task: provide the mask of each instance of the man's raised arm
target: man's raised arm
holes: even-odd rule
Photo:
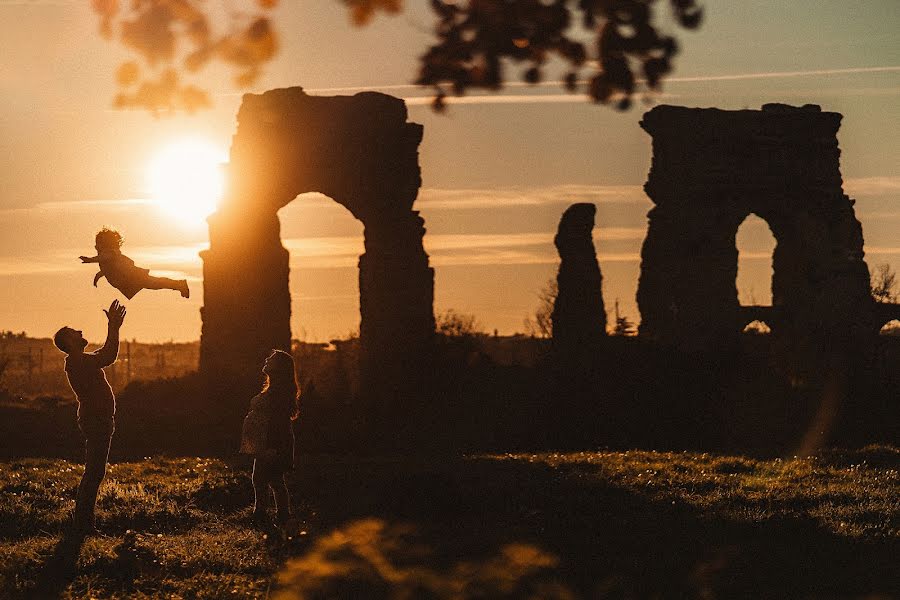
[[[119,331],[124,319],[126,312],[126,308],[117,301],[119,300],[114,300],[111,304],[108,310],[103,310],[108,319],[108,333],[106,341],[101,349],[94,353],[98,360],[100,367],[104,367],[112,364],[116,360],[119,348]]]

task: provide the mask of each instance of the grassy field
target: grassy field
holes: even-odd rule
[[[407,598],[597,598],[689,597],[706,598],[900,598],[900,450],[875,446],[861,451],[823,453],[816,458],[766,461],[691,453],[617,452],[475,456],[456,460],[411,461],[304,456],[290,480],[301,522],[290,538],[263,535],[250,527],[251,486],[244,466],[198,458],[156,458],[112,465],[99,502],[100,536],[88,538],[80,546],[62,535],[81,468],[61,460],[24,460],[0,463],[0,597],[131,598],[364,597]]]

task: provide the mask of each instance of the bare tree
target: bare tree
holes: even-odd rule
[[[449,337],[473,337],[483,333],[481,325],[475,316],[470,314],[460,313],[453,309],[449,309],[439,313],[435,316],[436,328],[437,333]]]
[[[704,11],[692,0],[428,0],[436,19],[433,28],[437,42],[422,55],[415,83],[435,89],[434,109],[443,110],[447,94],[463,95],[469,89],[498,90],[509,79],[510,64],[521,64],[521,80],[534,85],[544,79],[544,69],[551,58],[561,59],[567,66],[559,82],[569,92],[586,91],[595,102],[610,103],[623,111],[631,105],[633,95],[641,90],[659,91],[663,78],[672,71],[672,62],[679,49],[675,37],[661,33],[654,23],[657,4],[667,5],[677,24],[690,30],[699,26]],[[201,0],[91,0],[91,7],[98,16],[101,36],[118,41],[136,57],[119,66],[115,77],[121,89],[113,104],[118,107],[140,107],[159,115],[175,110],[195,111],[211,104],[207,92],[183,79],[217,62],[231,67],[237,87],[250,87],[278,52],[279,42],[273,12],[279,0],[222,0],[218,3]],[[404,0],[342,0],[354,25],[367,25],[377,13],[398,14],[404,9]],[[594,71],[589,79],[581,80],[579,71],[586,67]]]
[[[898,284],[895,271],[891,268],[890,264],[885,263],[877,265],[872,273],[870,287],[872,296],[877,302],[884,303],[896,303],[900,297],[900,292],[898,292]]]
[[[552,314],[558,293],[558,284],[556,278],[552,277],[547,281],[543,287],[538,293],[538,298],[539,304],[533,316],[526,317],[524,321],[525,330],[528,335],[539,338],[551,338],[553,333],[552,322]]]

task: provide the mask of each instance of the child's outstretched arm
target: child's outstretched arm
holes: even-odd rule
[[[99,256],[90,257],[84,256],[79,256],[79,258],[82,262],[83,263],[98,263],[99,261]]]
[[[94,277],[93,282],[93,287],[97,287],[98,282],[101,278],[105,276],[105,275],[101,269]]]

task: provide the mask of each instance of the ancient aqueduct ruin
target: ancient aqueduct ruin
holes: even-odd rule
[[[209,378],[216,378],[250,365],[255,372],[271,348],[290,349],[289,253],[282,245],[277,211],[305,192],[320,192],[347,208],[364,226],[365,253],[359,258],[360,322],[360,377],[367,393],[383,399],[398,395],[411,384],[409,376],[428,355],[435,327],[433,311],[434,272],[421,243],[425,231],[422,218],[412,209],[421,181],[417,150],[422,137],[422,125],[407,122],[407,108],[402,100],[378,93],[361,93],[351,97],[318,97],[306,95],[301,88],[286,88],[244,97],[230,154],[230,192],[219,210],[209,220],[210,248],[203,252],[204,278],[200,369]]]
[[[640,123],[653,139],[653,162],[645,190],[654,203],[644,244],[637,300],[641,314],[640,335],[692,349],[708,348],[740,332],[751,320],[764,320],[778,337],[808,336],[837,341],[876,334],[884,323],[900,315],[896,305],[876,305],[869,292],[869,272],[863,257],[863,236],[850,199],[843,193],[836,134],[842,116],[811,106],[797,108],[774,104],[755,110],[730,111],[662,106],[650,110]],[[347,208],[365,226],[365,253],[359,258],[361,390],[383,400],[404,395],[429,356],[434,333],[433,296],[434,274],[422,244],[425,224],[413,206],[421,183],[418,152],[423,126],[408,122],[404,101],[378,93],[363,93],[350,97],[313,97],[294,87],[244,97],[231,150],[229,196],[209,222],[210,248],[203,252],[205,305],[202,310],[201,372],[213,379],[250,364],[255,372],[270,348],[290,348],[289,256],[281,242],[278,210],[304,192],[321,192]],[[554,333],[567,345],[584,343],[606,334],[600,276],[591,236],[595,208],[581,203],[565,211],[555,242],[561,256],[559,298],[553,315]],[[738,255],[734,239],[740,224],[752,213],[767,221],[777,242],[773,257],[772,307],[740,306],[735,285]]]
[[[810,104],[800,108],[770,103],[759,110],[732,111],[661,106],[646,113],[640,124],[653,138],[653,159],[645,191],[655,205],[648,215],[648,231],[642,249],[642,264],[637,297],[641,317],[640,334],[690,348],[705,349],[739,333],[751,321],[762,320],[782,339],[816,338],[821,341],[845,342],[872,336],[899,313],[894,305],[877,305],[871,297],[869,271],[864,259],[862,228],[853,211],[854,202],[842,190],[837,133],[842,116]],[[777,243],[773,256],[772,307],[740,306],[735,285],[738,256],[735,239],[739,226],[752,212],[768,223]]]

